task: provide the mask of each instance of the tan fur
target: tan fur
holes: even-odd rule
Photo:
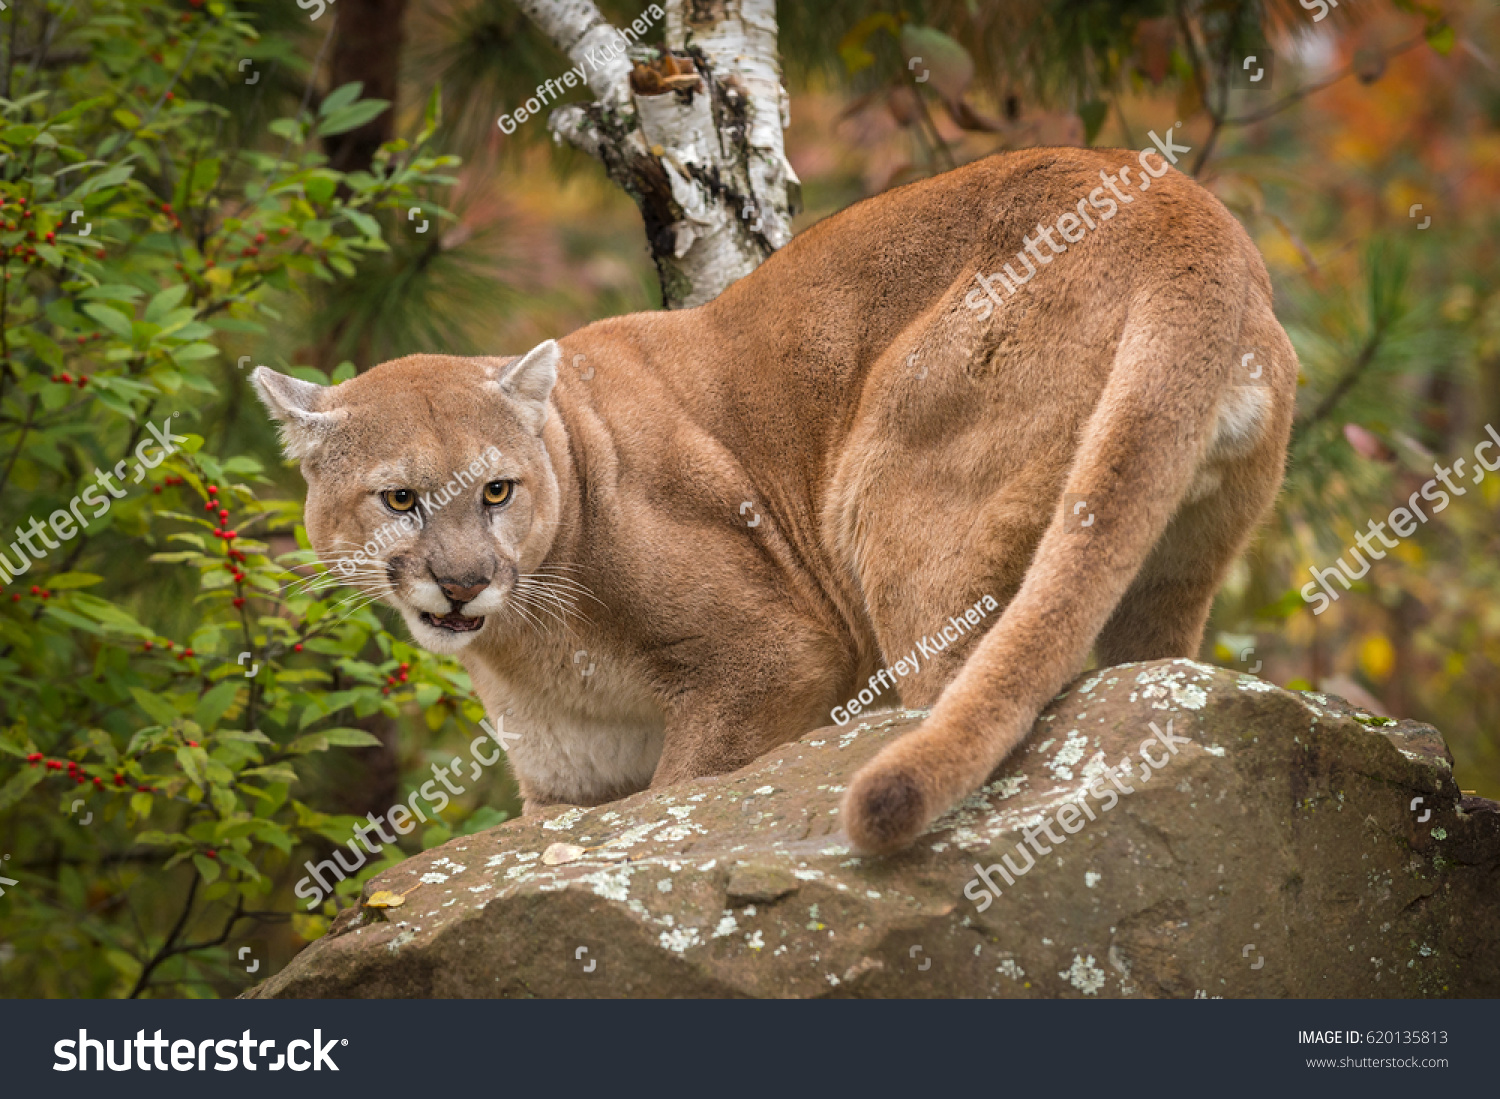
[[[1280,486],[1298,362],[1274,314],[1266,269],[1244,231],[1213,197],[1173,170],[1048,265],[985,320],[964,302],[977,274],[999,271],[1040,221],[1051,224],[1136,154],[1115,150],[1040,149],[993,158],[865,201],[813,227],[706,307],[604,320],[518,360],[410,356],[323,391],[260,369],[255,378],[308,477],[307,529],[324,560],[335,559],[391,517],[374,492],[403,486],[424,492],[494,444],[518,490],[506,510],[486,514],[472,491],[444,508],[361,581],[404,612],[420,643],[458,655],[491,715],[514,706],[512,760],[527,804],[598,803],[642,788],[730,770],[814,728],[923,637],[989,594],[1004,608],[900,682],[902,703],[933,709],[923,726],[869,763],[848,790],[841,821],[860,850],[894,851],[988,777],[1096,646],[1102,664],[1195,654],[1216,588]],[[485,614],[481,631],[448,637],[417,620],[415,607],[441,613]],[[1234,386],[1231,374],[1246,348],[1266,367],[1266,386]],[[449,602],[434,581],[489,584],[473,602]],[[1086,500],[1092,524],[1068,521],[1063,493]]]

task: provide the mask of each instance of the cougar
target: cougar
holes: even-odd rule
[[[860,202],[804,231],[751,274],[702,307],[605,319],[518,357],[407,356],[326,388],[258,367],[253,380],[307,481],[306,528],[317,553],[402,614],[417,644],[458,658],[490,715],[511,711],[520,734],[509,755],[527,811],[559,803],[587,805],[734,769],[872,699],[930,711],[919,727],[882,750],[849,783],[840,818],[857,850],[897,851],[991,775],[1029,730],[1039,711],[1096,654],[1101,665],[1196,654],[1217,587],[1279,491],[1299,374],[1294,350],[1273,313],[1271,283],[1254,245],[1225,207],[1188,177],[1124,150],[1037,149],[992,157]]]

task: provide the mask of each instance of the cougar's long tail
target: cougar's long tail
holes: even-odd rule
[[[1158,281],[1133,301],[1104,391],[1084,429],[1064,491],[1017,594],[938,699],[924,725],[884,749],[853,778],[841,812],[850,838],[863,852],[889,852],[909,844],[932,820],[979,786],[1027,734],[1041,708],[1083,667],[1094,641],[1162,535],[1186,493],[1214,432],[1216,407],[1232,379],[1230,364],[1252,289],[1245,264],[1227,256],[1228,262],[1181,263],[1170,281]],[[1072,514],[1080,499],[1087,509]]]

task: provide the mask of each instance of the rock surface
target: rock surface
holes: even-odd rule
[[[856,724],[817,730],[736,772],[614,802],[514,821],[416,855],[367,884],[365,893],[412,890],[401,909],[350,908],[283,970],[247,994],[254,997],[815,997],[1411,997],[1500,995],[1500,804],[1459,794],[1445,745],[1435,729],[1409,721],[1388,725],[1329,696],[1286,691],[1253,677],[1180,659],[1106,669],[1081,678],[1045,710],[1029,738],[985,788],[935,824],[909,851],[885,859],[856,858],[839,828],[838,800],[855,769],[922,719],[917,711],[884,711]],[[1008,854],[1020,875],[993,897],[975,875]],[[1178,739],[1144,748],[1161,770],[1142,781],[1141,743],[1154,736],[1152,725]],[[1067,810],[1048,835],[1035,829],[1068,801],[1084,800],[1095,820]],[[1029,827],[1038,844],[1035,865],[1015,848]],[[1110,770],[1128,793],[1106,800]]]

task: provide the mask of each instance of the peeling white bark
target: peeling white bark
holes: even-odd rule
[[[683,0],[658,0],[664,12],[666,45],[676,56],[692,55],[700,81],[697,87],[647,95],[633,90],[629,76],[632,60],[622,48],[612,61],[599,62],[621,39],[590,0],[518,0],[519,6],[576,65],[583,65],[596,103],[554,110],[548,125],[556,139],[578,147],[601,162],[612,179],[634,197],[641,208],[667,308],[689,307],[709,301],[791,239],[791,220],[800,199],[800,184],[785,156],[782,134],[788,119],[788,100],[781,83],[774,0],[700,0],[686,13]],[[633,59],[654,63],[656,50],[632,46]]]

